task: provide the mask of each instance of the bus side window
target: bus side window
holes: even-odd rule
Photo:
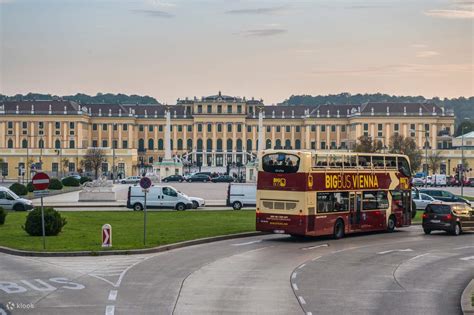
[[[395,169],[396,167],[396,157],[392,156],[388,156],[386,157],[385,158],[385,162],[386,168],[388,168]]]
[[[411,174],[411,172],[409,164],[405,157],[398,157],[398,169],[402,174],[406,176],[410,176]]]
[[[384,157],[382,156],[372,156],[372,162],[374,167],[377,168],[384,168]]]
[[[369,156],[359,156],[358,159],[359,166],[363,168],[371,168],[371,157]]]

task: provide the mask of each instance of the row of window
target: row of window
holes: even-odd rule
[[[34,124],[34,122],[30,122],[24,121],[22,122],[21,123],[22,129],[26,129],[28,128],[28,124]],[[38,129],[44,129],[45,123],[46,122],[41,121],[39,122],[37,122]],[[13,121],[8,121],[7,123],[7,127],[8,129],[12,129],[14,128],[14,124]],[[76,122],[69,122],[69,129],[75,129],[76,124],[74,123]],[[61,122],[55,122],[55,129],[60,129],[61,127]]]
[[[210,114],[213,113],[213,106],[211,105],[207,105],[206,108],[206,113]],[[227,109],[226,113],[228,114],[232,114],[233,112],[233,106],[231,105],[227,105]],[[222,114],[223,112],[223,106],[221,105],[217,105],[217,114]],[[202,114],[203,112],[203,105],[198,105],[197,108],[197,112],[198,114]],[[237,105],[237,109],[236,113],[238,114],[242,114],[242,105]]]
[[[28,143],[29,144],[27,139],[23,139],[21,142],[21,148],[27,148],[29,147]],[[9,139],[7,142],[7,148],[13,149],[14,147],[14,143],[12,139]],[[55,140],[54,148],[56,149],[60,149],[61,147],[61,140],[57,139],[58,140]],[[73,140],[62,141],[64,142],[68,142],[69,144],[68,148],[75,148],[75,141]],[[38,142],[38,148],[42,148],[41,149],[45,148],[44,140],[42,139],[41,138]]]
[[[361,207],[361,210],[381,210],[388,209],[389,204],[388,199],[388,195],[386,191],[367,191],[362,193],[362,201],[359,194],[350,206],[349,199],[349,192],[317,192],[317,213],[345,212],[350,210],[348,209],[354,210],[354,203]]]

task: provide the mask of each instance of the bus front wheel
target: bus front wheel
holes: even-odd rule
[[[334,227],[334,231],[333,235],[335,239],[340,239],[344,237],[344,224],[342,220],[337,220]]]
[[[393,232],[395,229],[396,223],[396,219],[394,215],[390,215],[390,216],[387,223],[387,231],[389,232]]]

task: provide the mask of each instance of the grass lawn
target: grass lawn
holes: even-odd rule
[[[469,196],[465,196],[461,197],[461,195],[457,195],[460,197],[470,201],[474,201],[474,197]]]
[[[422,221],[422,216],[424,212],[423,210],[417,210],[415,218],[412,219],[412,223],[421,223]]]
[[[59,236],[51,236],[46,238],[46,250],[51,251],[63,251],[86,250],[95,251],[102,250],[101,243],[101,228],[103,224],[111,224],[113,235],[112,239],[113,245],[112,249],[129,249],[151,247],[206,237],[230,234],[242,232],[255,231],[255,211],[202,211],[198,212],[186,211],[181,212],[173,211],[151,211],[147,213],[147,245],[143,246],[143,212],[82,212],[61,212],[61,216],[66,218],[67,222]],[[21,227],[25,222],[27,212],[8,212],[4,226],[0,225],[0,246],[26,250],[42,250],[42,238],[29,236]]]

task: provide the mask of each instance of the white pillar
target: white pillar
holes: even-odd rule
[[[166,116],[165,135],[165,155],[164,159],[167,160],[171,160],[171,153],[170,132],[171,134],[170,128],[171,124],[170,111],[168,108],[166,111]]]
[[[257,149],[258,151],[257,154],[265,149],[265,140],[264,138],[265,132],[263,124],[263,109],[259,111],[258,130],[258,147]]]

